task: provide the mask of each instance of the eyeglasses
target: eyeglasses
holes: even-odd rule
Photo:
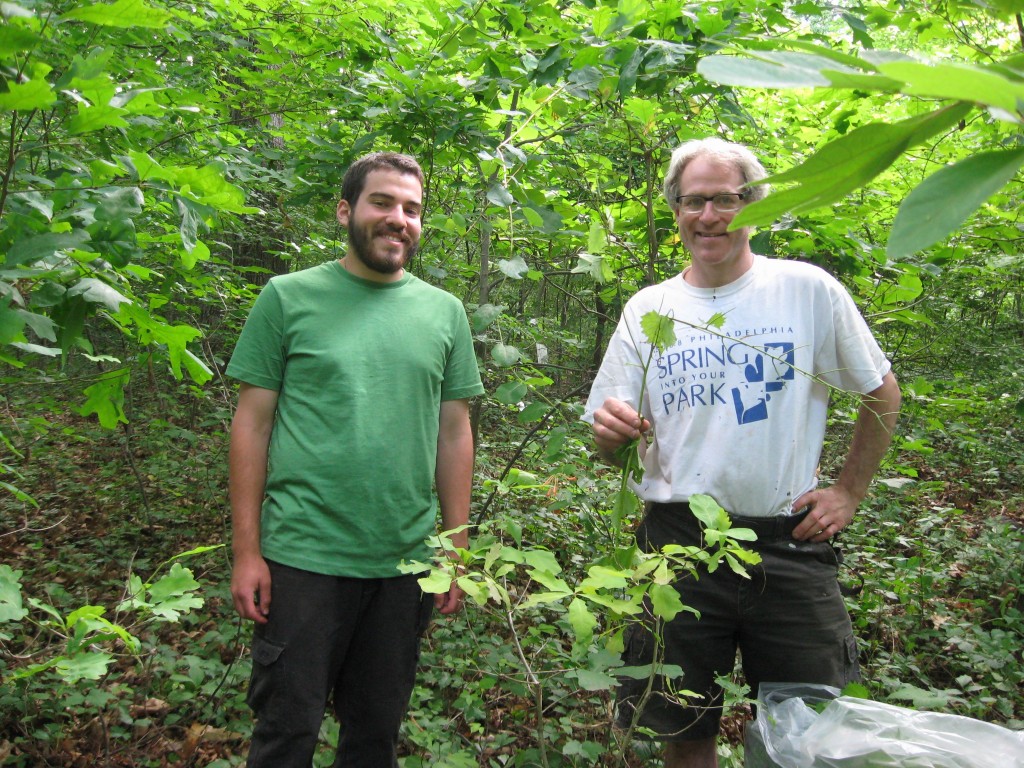
[[[741,209],[746,199],[746,193],[722,193],[708,197],[697,195],[678,195],[675,200],[683,212],[693,214],[702,213],[707,203],[711,202],[713,209],[719,213],[733,213]]]

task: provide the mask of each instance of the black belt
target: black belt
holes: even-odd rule
[[[791,538],[792,532],[808,514],[809,508],[796,514],[787,516],[755,517],[738,515],[727,513],[734,527],[751,529],[755,532],[760,540]],[[656,503],[650,505],[651,509],[662,513],[691,515],[689,504],[684,502]]]

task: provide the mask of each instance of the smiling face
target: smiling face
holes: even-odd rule
[[[380,282],[394,281],[402,277],[404,268],[416,252],[421,232],[422,187],[415,176],[390,169],[376,169],[366,176],[364,187],[353,207],[344,199],[338,204],[337,213],[338,221],[349,230],[348,252],[343,262],[349,271],[363,278]]]
[[[723,286],[734,281],[744,274],[753,265],[753,256],[749,246],[749,230],[745,228],[728,233],[727,229],[737,212],[718,213],[708,201],[700,213],[686,213],[676,203],[674,210],[681,240],[692,256],[692,264],[683,277],[694,286],[707,288]],[[739,169],[727,163],[709,156],[697,156],[684,167],[680,177],[679,195],[699,195],[709,198],[721,193],[739,193],[743,191],[744,179]]]

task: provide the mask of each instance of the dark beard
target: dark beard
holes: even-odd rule
[[[349,244],[351,252],[369,269],[381,274],[390,275],[397,273],[405,267],[416,253],[418,246],[417,242],[409,242],[400,253],[383,255],[375,253],[372,247],[373,234],[362,227],[352,227],[349,232]]]

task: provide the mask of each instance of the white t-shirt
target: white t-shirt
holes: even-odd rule
[[[653,441],[645,452],[645,476],[636,489],[643,500],[657,502],[684,501],[696,493],[711,495],[726,511],[747,516],[789,515],[795,498],[817,486],[816,471],[825,434],[830,386],[862,395],[878,388],[891,366],[845,288],[822,269],[806,263],[755,256],[752,268],[735,282],[716,289],[693,288],[679,275],[638,292],[626,305],[591,390],[583,419],[592,423],[594,411],[610,396],[636,406],[643,390],[642,413],[653,424]],[[651,311],[672,318],[677,342],[661,353],[650,344],[641,327],[641,318]],[[649,360],[645,387],[642,373]]]

